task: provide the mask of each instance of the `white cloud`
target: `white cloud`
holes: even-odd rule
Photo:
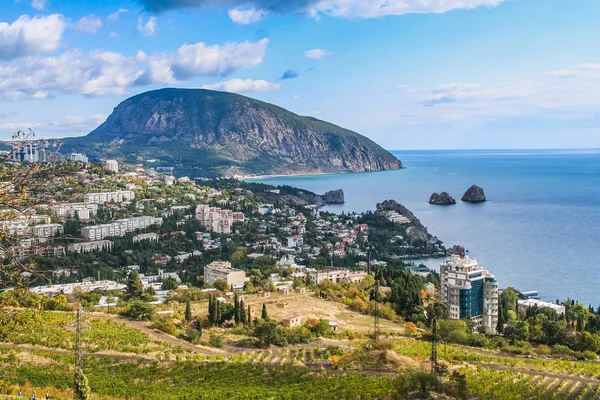
[[[128,94],[130,87],[158,84],[170,84],[184,82],[189,79],[202,76],[225,76],[240,69],[253,67],[261,63],[264,57],[268,40],[264,39],[255,43],[248,42],[209,46],[204,43],[199,43],[181,46],[175,53],[161,53],[149,55],[140,50],[135,56],[127,56],[116,52],[94,51],[85,53],[74,49],[53,57],[31,57],[21,60],[0,64],[0,99],[12,101],[50,97],[59,94],[81,94],[88,96],[123,95]],[[261,86],[257,84],[255,88],[260,91]]]
[[[102,19],[98,17],[93,14],[91,14],[81,18],[75,25],[75,29],[81,32],[87,33],[94,34],[103,26]]]
[[[258,65],[263,61],[267,45],[269,41],[266,38],[254,43],[246,41],[241,43],[227,43],[221,46],[217,45],[209,46],[202,42],[194,44],[181,46],[177,52],[171,58],[171,65],[175,79],[180,80],[188,79],[195,76],[219,75],[224,76],[229,74],[238,69],[252,67]]]
[[[239,7],[228,10],[228,14],[231,20],[235,23],[240,25],[244,25],[253,23],[257,22],[265,17],[268,13],[267,11],[259,9],[252,8],[248,9],[247,10]]]
[[[311,15],[316,16],[323,14],[335,17],[350,18],[374,18],[389,15],[401,15],[413,13],[444,13],[452,10],[461,9],[470,9],[482,6],[497,6],[505,0],[320,0],[315,4],[308,7],[308,11]]]
[[[237,93],[260,92],[272,91],[280,89],[280,85],[263,80],[241,79],[231,79],[231,80],[214,84],[207,84],[202,86],[203,89],[217,90]]]
[[[32,0],[31,2],[31,6],[36,9],[40,11],[44,9],[46,5],[46,0]]]
[[[129,12],[129,10],[124,8],[120,8],[115,12],[113,13],[108,16],[108,20],[113,22],[118,21],[121,13],[125,13]]]
[[[42,53],[52,52],[59,48],[66,23],[62,15],[58,14],[52,14],[47,16],[30,18],[28,15],[23,15],[11,24],[4,22],[0,22],[0,60],[7,60]]]
[[[300,99],[300,95],[296,95],[298,94],[292,96],[294,97],[291,97],[295,100],[296,100]]]
[[[309,50],[305,52],[305,57],[308,58],[315,59],[319,59],[319,60],[328,55],[329,55],[333,54],[324,49],[312,49],[314,50]]]
[[[118,34],[116,32],[112,31],[111,31],[109,35],[112,38],[117,38],[118,36]]]
[[[138,30],[142,35],[147,36],[155,36],[157,32],[158,28],[157,27],[157,21],[155,16],[151,16],[146,23],[143,23],[143,19],[140,15],[138,22]]]
[[[428,123],[434,121],[455,121],[460,120],[471,125],[492,118],[500,118],[537,115],[549,113],[555,118],[582,118],[597,113],[597,106],[600,102],[600,64],[589,63],[560,70],[543,73],[534,76],[502,82],[488,83],[457,82],[428,87],[415,87],[405,84],[396,86],[404,93],[395,103],[398,108],[403,109],[406,115],[410,115],[411,123]]]
[[[69,115],[57,120],[52,120],[32,122],[25,121],[23,122],[12,122],[0,124],[0,138],[4,138],[8,139],[15,132],[19,130],[25,131],[31,128],[36,132],[36,138],[55,138],[60,137],[85,135],[97,127],[106,120],[107,116],[103,114],[96,114],[89,116]]]

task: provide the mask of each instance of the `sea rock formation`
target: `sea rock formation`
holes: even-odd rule
[[[173,166],[178,174],[192,177],[310,173],[336,173],[390,170],[403,168],[401,161],[371,140],[357,133],[318,119],[298,115],[279,107],[237,94],[199,89],[161,89],[136,95],[119,104],[105,122],[87,136],[60,140],[64,152],[82,151],[92,158],[113,158],[124,161],[142,162],[151,159],[155,160],[152,166]]]
[[[456,204],[456,203],[455,199],[451,196],[450,196],[448,192],[442,192],[440,193],[433,193],[431,196],[429,200],[429,204],[442,205],[449,205]]]
[[[325,194],[321,196],[325,204],[343,204],[345,201],[344,195],[344,191],[341,189],[337,189],[339,190],[332,190],[325,193]]]
[[[483,189],[480,187],[476,185],[472,185],[464,194],[461,200],[467,202],[475,203],[484,202],[487,200]]]

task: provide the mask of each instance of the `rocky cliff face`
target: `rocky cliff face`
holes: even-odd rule
[[[449,205],[456,204],[456,203],[455,199],[446,192],[442,192],[440,193],[433,193],[430,198],[429,203],[429,204],[442,205]]]
[[[377,212],[394,211],[407,218],[411,221],[411,225],[407,229],[407,233],[411,236],[419,239],[429,244],[442,244],[442,241],[428,232],[427,228],[423,226],[419,219],[407,208],[394,200],[386,200],[376,205]]]
[[[472,185],[465,193],[463,196],[461,200],[467,202],[475,203],[484,202],[487,200],[483,189],[480,187],[476,185]]]
[[[218,175],[247,174],[275,174],[327,172],[332,173],[388,170],[402,168],[401,162],[391,154],[367,138],[356,133],[314,118],[299,116],[279,107],[236,94],[196,89],[162,89],[137,95],[124,101],[116,107],[105,123],[85,137],[65,140],[63,144],[64,149],[84,151],[93,156],[140,161],[147,159],[156,159],[164,165],[210,169]]]

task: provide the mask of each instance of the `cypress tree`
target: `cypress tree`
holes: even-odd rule
[[[263,303],[261,318],[265,320],[268,320],[269,318],[267,312],[267,310],[266,303]]]
[[[212,294],[211,296],[210,294],[209,301],[209,320],[213,325],[215,322],[216,317],[215,308],[215,301]]]
[[[127,299],[140,298],[144,292],[142,283],[138,273],[135,269],[129,273],[127,284]]]
[[[216,301],[216,319],[215,323],[218,325],[220,325],[221,324],[222,314],[221,302],[220,301]]]
[[[584,330],[584,320],[582,315],[580,315],[577,320],[577,326],[576,328],[578,332],[583,332]]]
[[[186,302],[185,315],[185,319],[187,323],[191,322],[192,318],[191,307],[189,299],[187,299]]]
[[[251,309],[250,305],[248,305],[247,316],[246,315],[247,319],[247,324],[250,326],[252,322],[251,319]]]
[[[240,323],[241,322],[242,324],[246,324],[246,313],[244,300],[242,299],[239,304],[239,313],[238,318]]]
[[[498,312],[498,317],[497,332],[502,334],[504,326],[505,322],[505,318],[503,304],[502,300],[500,303],[499,301]]]
[[[236,292],[234,299],[234,320],[236,325],[239,324],[241,318],[240,317],[240,308],[239,297],[237,293]]]

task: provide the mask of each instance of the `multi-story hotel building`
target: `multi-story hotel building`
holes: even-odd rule
[[[196,219],[198,219],[207,230],[222,234],[231,234],[231,227],[234,222],[244,222],[245,218],[244,214],[241,212],[234,212],[230,210],[226,210],[216,207],[211,207],[208,205],[198,205],[196,208]]]
[[[440,297],[440,302],[448,306],[451,319],[472,319],[475,328],[483,326],[487,333],[496,333],[498,320],[498,283],[493,275],[488,271],[481,268],[476,260],[463,255],[454,255],[449,259],[444,261],[440,267],[441,282]]]

